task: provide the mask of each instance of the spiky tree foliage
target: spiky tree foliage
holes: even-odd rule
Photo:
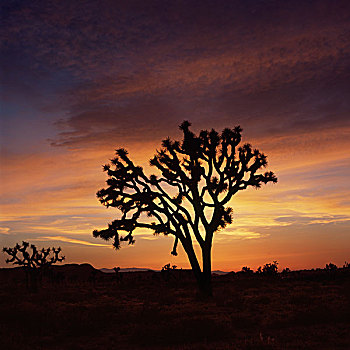
[[[6,263],[12,263],[16,265],[22,266],[33,269],[49,266],[58,262],[62,262],[65,258],[64,256],[60,256],[61,248],[43,248],[39,251],[36,246],[27,242],[23,241],[21,245],[17,243],[15,247],[11,248],[4,247],[3,252],[8,254],[11,258],[6,259]],[[31,250],[29,252],[29,245]]]
[[[48,267],[56,263],[61,262],[66,258],[60,255],[61,251],[61,248],[43,248],[39,251],[36,246],[27,242],[23,241],[22,244],[17,244],[12,248],[3,247],[3,252],[9,255],[10,257],[6,259],[6,263],[11,263],[14,265],[24,266],[26,273],[26,281],[27,287],[31,287],[32,290],[36,291],[37,287],[37,283],[38,271],[40,271],[44,268]]]
[[[266,275],[277,275],[278,271],[278,263],[277,261],[273,261],[273,263],[268,263],[264,265],[262,269],[262,273]]]
[[[133,231],[138,228],[149,228],[156,234],[173,235],[174,244],[171,254],[177,255],[177,245],[181,243],[188,257],[201,291],[211,294],[211,250],[214,233],[232,223],[232,208],[227,205],[234,195],[250,186],[258,188],[263,184],[278,181],[273,172],[258,173],[259,169],[266,167],[267,159],[263,153],[247,144],[240,146],[242,129],[238,126],[232,129],[226,128],[220,133],[212,129],[211,131],[203,130],[196,136],[190,129],[191,124],[186,120],[179,126],[183,133],[183,141],[174,141],[169,138],[163,140],[161,148],[150,161],[150,165],[158,169],[161,175],[146,175],[141,167],[134,165],[125,149],[116,149],[116,157],[103,167],[108,176],[107,187],[97,192],[97,196],[103,205],[120,209],[120,217],[109,224],[107,229],[93,231],[94,237],[100,237],[106,240],[113,239],[114,248],[119,249],[121,241],[126,241],[130,244],[134,244]],[[202,253],[202,269],[193,247],[194,238],[198,243]],[[127,235],[121,236],[120,231],[125,231]]]

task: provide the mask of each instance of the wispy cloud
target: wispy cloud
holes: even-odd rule
[[[312,217],[299,215],[300,216],[282,216],[275,219],[276,222],[284,224],[294,224],[309,225],[320,224],[339,223],[350,222],[350,216],[334,215],[324,215],[320,214],[322,215]]]
[[[87,241],[74,239],[64,236],[46,236],[41,238],[31,239],[34,240],[42,241],[44,240],[57,241],[82,245],[91,246],[103,247],[107,247],[111,248],[113,246],[106,244],[92,243]]]
[[[266,233],[261,233],[252,231],[248,229],[236,228],[227,228],[226,230],[220,231],[215,235],[215,239],[219,241],[223,240],[229,242],[227,241],[234,240],[243,240],[258,239],[262,238],[267,237],[270,235]]]
[[[10,228],[8,227],[0,227],[0,234],[7,235],[11,234],[10,233]]]
[[[327,125],[348,125],[349,95],[346,83],[349,77],[349,48],[346,34],[349,30],[349,23],[345,14],[349,11],[349,2],[322,0],[323,7],[314,2],[295,4],[290,1],[275,4],[268,1],[242,3],[235,1],[219,6],[209,1],[192,1],[183,6],[178,3],[146,6],[138,2],[128,5],[121,2],[107,2],[103,8],[93,0],[87,5],[58,3],[54,1],[24,3],[16,8],[8,7],[4,13],[2,37],[7,54],[13,55],[12,47],[21,44],[26,53],[28,67],[43,75],[39,67],[45,67],[50,72],[65,71],[68,75],[70,84],[63,84],[57,87],[62,100],[56,101],[58,109],[65,106],[59,123],[64,129],[51,141],[55,146],[84,147],[112,144],[120,140],[149,139],[176,125],[184,118],[197,119],[210,126],[215,115],[216,123],[222,125],[237,120],[257,136],[263,132],[271,134],[292,134],[296,131],[319,129]],[[96,13],[104,20],[95,26]]]

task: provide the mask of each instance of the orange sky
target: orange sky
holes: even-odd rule
[[[25,239],[40,246],[61,246],[69,264],[88,262],[99,268],[116,266],[160,268],[168,262],[184,268],[189,266],[182,250],[177,258],[170,255],[173,239],[168,237],[155,237],[145,229],[137,232],[135,246],[124,246],[118,253],[106,242],[92,237],[92,229],[101,229],[118,215],[117,210],[102,208],[95,196],[96,191],[104,186],[105,176],[100,167],[113,157],[115,148],[127,148],[132,159],[151,173],[147,163],[164,137],[181,138],[177,126],[185,119],[191,120],[194,130],[242,126],[244,142],[249,142],[268,155],[269,169],[277,174],[279,183],[241,192],[232,201],[234,223],[215,235],[213,254],[213,269],[236,270],[247,264],[253,268],[274,260],[293,269],[320,267],[331,261],[339,265],[350,259],[350,187],[348,181],[350,166],[350,99],[348,85],[350,74],[350,53],[347,36],[350,26],[346,13],[350,13],[348,1],[312,1],[298,4],[294,2],[242,1],[223,2],[220,6],[211,1],[192,1],[174,4],[154,2],[154,6],[146,6],[140,0],[129,3],[107,1],[103,9],[93,0],[84,9],[67,1],[35,1],[18,4],[5,0],[4,19],[1,29],[2,68],[1,113],[1,167],[0,246],[11,246]],[[0,266],[6,265],[2,254]]]

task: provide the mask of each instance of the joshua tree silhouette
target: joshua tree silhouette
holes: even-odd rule
[[[113,269],[115,273],[115,281],[119,284],[122,280],[123,276],[120,272],[120,267],[114,267]]]
[[[6,263],[11,263],[14,265],[24,266],[26,273],[26,286],[36,292],[37,286],[37,281],[39,272],[44,268],[46,268],[58,262],[62,262],[65,258],[64,256],[60,256],[61,248],[43,248],[39,251],[36,246],[27,242],[23,241],[21,245],[17,243],[14,248],[10,248],[4,247],[2,251],[10,256],[10,258],[6,259]],[[28,250],[30,245],[31,252]]]
[[[130,244],[134,244],[133,231],[138,228],[148,228],[153,230],[155,234],[174,235],[174,244],[171,254],[176,255],[179,240],[187,255],[201,292],[211,296],[211,250],[214,233],[232,222],[232,208],[227,206],[233,195],[249,186],[258,187],[269,182],[277,183],[277,178],[273,172],[257,173],[259,169],[266,167],[268,158],[257,149],[253,149],[249,143],[239,147],[242,129],[238,126],[233,129],[226,128],[222,132],[202,130],[197,137],[190,129],[191,124],[186,120],[179,126],[183,133],[183,142],[173,141],[169,138],[163,140],[161,148],[149,163],[160,171],[161,176],[152,175],[148,177],[140,166],[136,166],[130,159],[126,150],[121,148],[116,150],[116,157],[108,164],[102,167],[108,173],[107,187],[97,192],[97,196],[103,205],[119,209],[121,213],[120,217],[109,224],[107,229],[93,231],[94,237],[100,237],[106,240],[114,238],[114,248],[119,249],[121,241],[126,241]],[[196,239],[201,249],[203,263],[201,268],[193,246],[193,239]],[[126,236],[120,236],[119,231],[127,231]]]
[[[256,272],[256,273],[261,274],[272,276],[276,276],[278,273],[278,263],[277,261],[273,261],[273,263],[268,263],[263,266],[264,267],[259,266]],[[289,269],[284,271],[286,272],[284,273],[288,273]]]

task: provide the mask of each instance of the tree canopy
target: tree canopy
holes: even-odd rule
[[[119,218],[111,222],[106,229],[93,231],[93,235],[106,240],[113,239],[114,248],[119,249],[122,241],[134,244],[133,231],[138,228],[152,229],[155,235],[174,235],[174,243],[171,254],[176,255],[179,240],[187,254],[193,270],[200,284],[210,284],[211,264],[211,248],[214,233],[232,223],[232,208],[227,205],[236,193],[251,186],[257,188],[269,182],[277,183],[277,178],[273,172],[258,172],[267,166],[267,157],[248,143],[240,146],[242,129],[239,125],[232,129],[226,128],[220,133],[214,130],[203,130],[196,136],[190,129],[191,123],[185,121],[179,126],[183,133],[183,141],[174,141],[168,138],[162,141],[162,146],[150,161],[150,165],[158,169],[159,175],[146,175],[143,168],[134,164],[124,148],[116,149],[116,156],[109,164],[102,166],[108,175],[107,186],[96,193],[103,206],[117,208],[120,212]],[[203,265],[201,270],[193,246],[193,239],[196,239],[201,248]],[[121,230],[127,233],[121,236]]]
[[[37,248],[34,244],[29,245],[29,242],[22,241],[22,244],[17,243],[13,248],[4,247],[2,251],[10,256],[10,257],[6,259],[6,263],[10,263],[32,269],[41,268],[54,264],[58,262],[62,262],[65,258],[64,256],[60,256],[61,248],[49,248],[43,248],[39,250]],[[29,249],[30,246],[31,252]]]

